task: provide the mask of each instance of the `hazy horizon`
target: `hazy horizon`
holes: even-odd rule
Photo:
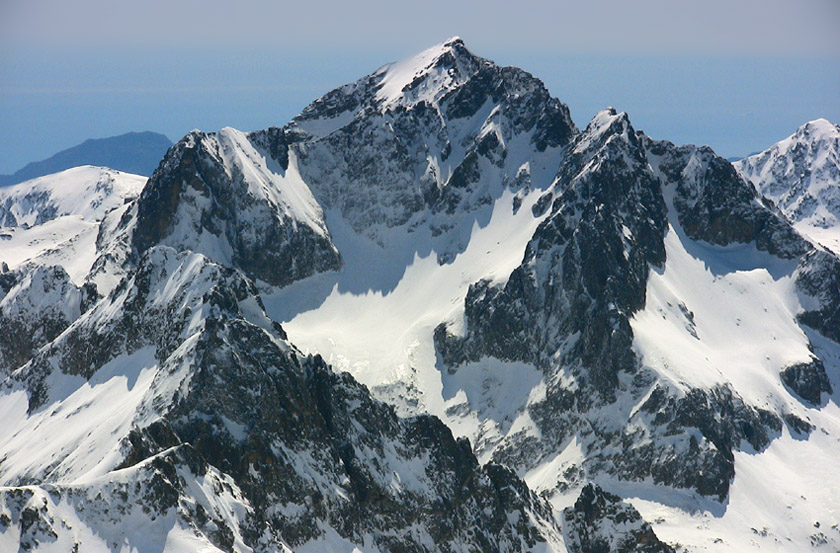
[[[631,7],[614,0],[583,5],[527,1],[515,10],[503,2],[453,6],[434,0],[411,12],[379,2],[364,2],[351,9],[343,5],[282,7],[263,0],[249,0],[235,9],[219,2],[166,4],[158,0],[139,6],[115,6],[96,0],[83,0],[69,8],[56,0],[43,0],[36,3],[0,5],[0,133],[6,138],[0,153],[0,173],[8,173],[86,140],[145,130],[160,132],[175,142],[194,127],[213,132],[227,125],[248,131],[286,123],[306,105],[333,88],[358,79],[386,63],[410,56],[453,35],[460,35],[475,54],[527,70],[545,82],[551,93],[569,106],[575,123],[582,128],[597,111],[611,105],[628,113],[635,127],[654,137],[681,143],[708,144],[724,157],[748,155],[786,137],[804,122],[821,117],[840,123],[840,33],[830,31],[840,25],[840,2],[806,0],[792,7],[781,0],[691,3],[678,9],[660,0],[644,0]],[[336,17],[319,17],[327,9]]]

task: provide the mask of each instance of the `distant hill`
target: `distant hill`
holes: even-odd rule
[[[78,145],[62,151],[45,160],[30,163],[12,175],[0,175],[0,186],[10,185],[41,176],[56,173],[74,167],[85,165],[103,166],[129,173],[150,176],[172,143],[165,135],[147,131],[145,132],[131,132],[117,136],[99,139],[89,139]]]

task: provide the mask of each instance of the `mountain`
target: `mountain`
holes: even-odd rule
[[[97,254],[97,239],[102,221],[108,214],[125,208],[127,203],[137,198],[147,178],[100,167],[83,166],[0,189],[0,291],[4,296],[0,302],[0,374],[6,374],[29,359],[37,349],[53,340],[76,318],[91,299],[91,288],[83,285]]]
[[[147,178],[102,167],[81,166],[0,189],[0,262],[13,269],[28,265],[50,266],[59,264],[79,285],[84,282],[97,255],[96,240],[100,230],[100,223],[111,211],[124,209],[127,203],[137,198],[146,182]]]
[[[131,132],[117,136],[99,139],[89,139],[80,144],[62,151],[44,160],[30,163],[11,175],[0,175],[0,186],[8,186],[75,167],[89,165],[109,167],[119,171],[146,176],[151,175],[163,155],[173,143],[163,134],[146,131],[144,132]]]
[[[817,119],[802,126],[792,135],[767,149],[736,163],[735,166],[744,179],[753,184],[759,192],[777,207],[799,232],[836,253],[840,253],[840,127],[824,119]]]
[[[230,264],[241,269],[255,280],[260,279],[274,285],[285,284],[317,272],[339,269],[341,257],[333,244],[323,218],[322,210],[299,175],[294,159],[278,163],[259,143],[253,142],[243,133],[229,128],[210,135],[195,131],[170,149],[144,189],[139,200],[122,215],[113,237],[109,238],[115,259],[127,252],[134,261],[152,246],[163,244],[203,254],[217,262]],[[97,273],[103,271],[111,254],[110,250],[99,258],[95,267]]]
[[[840,257],[819,245],[712,149],[652,139],[633,127],[628,114],[607,107],[582,130],[573,125],[568,109],[531,74],[475,56],[456,38],[325,94],[285,126],[250,133],[193,131],[169,149],[141,190],[131,194],[81,184],[72,216],[91,218],[97,236],[82,249],[56,229],[50,258],[33,253],[0,272],[0,313],[13,333],[1,335],[0,436],[0,549],[30,550],[512,552],[835,550],[840,546],[835,468],[840,449]],[[9,235],[43,227],[23,189],[4,203]]]

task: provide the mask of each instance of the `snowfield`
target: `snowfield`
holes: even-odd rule
[[[148,178],[99,167],[81,166],[0,189],[0,263],[6,263],[12,270],[29,262],[44,266],[61,265],[76,284],[81,285],[89,272],[97,254],[96,241],[100,223],[111,211],[123,208],[124,204],[138,196]]]

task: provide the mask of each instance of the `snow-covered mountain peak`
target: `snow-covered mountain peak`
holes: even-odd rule
[[[10,187],[0,188],[0,227],[33,226],[42,224],[57,218],[72,215],[88,221],[99,221],[111,210],[138,195],[146,181],[146,177],[126,173],[103,167],[88,166],[74,167],[51,175],[36,178]]]
[[[332,91],[310,105],[284,129],[272,130],[280,157],[294,149],[300,162],[301,173],[317,200],[326,210],[337,208],[354,229],[379,240],[380,226],[423,225],[431,211],[438,219],[474,210],[498,195],[511,182],[546,189],[560,163],[560,152],[578,132],[565,105],[551,96],[541,80],[518,68],[501,66],[471,54],[460,40],[453,39],[404,61],[385,66],[370,75]],[[452,220],[430,222],[438,230],[456,226]],[[530,167],[530,178],[518,177],[525,163]]]
[[[579,153],[597,149],[592,147],[598,145],[602,142],[617,138],[626,141],[635,141],[635,132],[630,122],[629,117],[625,112],[618,112],[614,107],[608,107],[597,113],[577,139],[572,152]]]
[[[840,142],[840,127],[823,118],[807,122],[799,127],[791,136],[775,144],[766,150],[737,162],[736,165],[754,165],[755,161],[771,156],[776,157],[781,155],[792,154],[805,150],[814,157],[813,161],[817,166],[830,160],[824,158],[833,150],[836,156]],[[789,166],[789,172],[793,167]]]
[[[745,180],[751,183],[759,193],[772,201],[794,225],[797,229],[811,239],[835,252],[840,252],[840,127],[824,119],[818,119],[804,124],[790,136],[762,152],[735,163],[735,167]]]
[[[835,140],[840,138],[840,126],[833,123],[824,118],[819,118],[806,123],[799,128],[793,136],[805,138],[809,138],[814,141],[819,140]]]
[[[481,109],[488,113],[505,98],[511,98],[533,109],[550,100],[561,108],[556,126],[560,127],[563,141],[577,132],[565,107],[549,95],[542,82],[530,74],[516,67],[503,67],[471,53],[460,38],[455,37],[406,59],[385,65],[367,76],[329,92],[309,105],[294,119],[289,128],[317,138],[322,138],[359,120],[369,119],[372,114],[389,114],[395,116],[402,112],[419,110],[422,116],[427,111],[435,112],[445,126],[453,119],[468,119]]]
[[[474,56],[466,47],[460,38],[454,37],[414,56],[384,65],[369,75],[329,92],[309,105],[293,121],[290,127],[317,138],[323,137],[370,113],[383,113],[398,107],[409,108],[420,103],[435,104],[448,92],[466,83],[482,65],[493,65],[490,61]]]
[[[12,186],[0,189],[0,261],[14,269],[30,264],[45,266],[61,265],[77,285],[83,283],[96,257],[96,240],[102,220],[125,209],[126,205],[139,195],[148,178],[102,167],[80,166],[57,173],[40,177]]]
[[[840,126],[831,123],[825,119],[817,119],[801,126],[790,136],[764,151],[739,161],[734,164],[747,180],[757,187],[758,191],[767,196],[786,210],[792,207],[804,192],[817,192],[826,186],[837,185],[837,167],[840,160]]]
[[[79,316],[79,291],[69,282],[69,278],[64,270],[59,266],[50,267],[35,267],[30,271],[23,275],[0,301],[0,311],[6,316],[18,316],[27,312],[33,315],[41,315],[49,309],[54,308],[61,310],[66,313],[67,320],[72,320]]]
[[[376,74],[380,77],[376,98],[386,106],[408,103],[412,104],[422,101],[436,102],[446,92],[462,84],[474,74],[482,63],[491,63],[472,55],[459,37],[455,37],[447,41],[432,47],[411,58],[383,66]]]
[[[191,251],[203,254],[217,263],[238,268],[251,277],[276,285],[286,284],[313,273],[340,267],[341,259],[329,236],[320,207],[299,174],[294,153],[279,161],[265,150],[256,136],[253,142],[245,133],[226,127],[217,134],[193,131],[171,148],[134,205],[127,211],[114,231],[115,238],[104,243],[94,278],[102,293],[106,293],[119,279],[128,264],[155,245],[168,245],[180,251]],[[102,273],[113,274],[117,278],[102,278]]]

